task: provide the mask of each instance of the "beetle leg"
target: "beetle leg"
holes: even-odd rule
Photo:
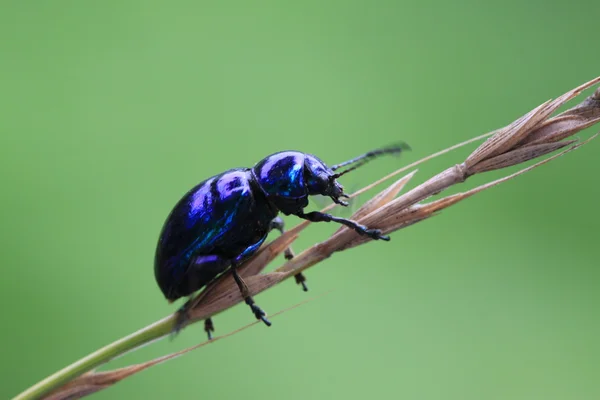
[[[211,339],[212,341],[212,332],[214,332],[214,326],[211,318],[210,317],[204,320],[204,329],[207,334],[209,342]]]
[[[307,292],[308,290],[308,288],[305,282],[306,280],[306,278],[302,272],[299,273],[295,275],[294,274],[295,281],[296,283],[301,285],[303,290],[303,291]]]
[[[284,222],[282,218],[278,216],[273,219],[270,223],[269,227],[269,231],[274,229],[279,231],[281,234],[285,233],[285,226]],[[285,259],[288,260],[292,259],[294,256],[293,250],[292,250],[291,246],[287,248],[286,248],[284,252]]]
[[[285,232],[285,227],[284,222],[282,218],[278,216],[273,219],[270,223],[269,230],[276,229],[282,234]],[[303,290],[306,292],[308,289],[306,283],[306,277],[301,273],[294,275],[296,283],[301,285]],[[284,254],[286,260],[291,260],[294,256],[293,251],[291,247],[286,248]]]
[[[204,255],[202,256],[197,256],[190,264],[186,272],[187,283],[190,287],[186,289],[190,292],[194,292],[193,288],[198,287],[198,282],[206,281],[208,276],[215,276],[227,269],[231,262],[226,259],[216,255]],[[193,308],[197,305],[192,296],[177,312],[177,318],[174,329],[175,334],[187,324],[189,318],[188,314],[191,308]],[[207,333],[210,340],[211,338],[211,331],[215,331],[211,320],[210,322],[205,322],[205,330]],[[207,326],[213,328],[208,331]]]
[[[188,321],[188,317],[187,313],[192,305],[193,298],[191,298],[177,311],[177,317],[173,331],[174,334],[178,333]],[[212,333],[215,329],[211,318],[210,317],[204,320],[204,329],[207,334],[209,342],[212,339]]]
[[[235,281],[238,286],[239,290],[247,305],[249,305],[256,318],[262,320],[267,326],[271,326],[271,322],[267,319],[266,314],[258,305],[256,305],[253,299],[249,294],[249,291],[247,286],[243,279],[240,277],[237,271],[237,265],[232,263],[231,268],[232,274]]]
[[[389,236],[383,235],[379,229],[370,229],[354,221],[338,217],[321,212],[313,211],[314,212],[305,213],[301,212],[294,214],[300,218],[308,220],[312,222],[336,222],[346,226],[354,230],[358,233],[362,235],[368,236],[375,240],[381,240],[388,241],[390,240]]]

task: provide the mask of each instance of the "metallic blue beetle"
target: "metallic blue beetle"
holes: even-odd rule
[[[311,195],[329,196],[335,203],[348,206],[341,198],[348,198],[337,178],[382,154],[397,153],[410,148],[405,144],[400,145],[372,151],[351,160],[329,167],[316,156],[296,151],[284,151],[268,156],[251,168],[232,169],[203,181],[188,192],[175,206],[168,217],[160,235],[155,256],[155,277],[160,288],[167,299],[172,302],[181,297],[190,295],[207,284],[229,268],[246,302],[250,307],[256,318],[271,326],[266,314],[254,302],[244,282],[235,268],[259,249],[272,228],[283,232],[283,221],[278,216],[279,211],[286,215],[292,214],[313,222],[338,222],[374,239],[390,240],[378,230],[370,229],[353,221],[318,212],[303,213]],[[178,328],[182,325],[186,318],[189,302],[180,309]],[[210,339],[213,328],[212,321],[208,318],[204,325]],[[295,279],[306,289],[303,276],[299,273]],[[344,166],[351,166],[342,172],[333,172]],[[294,256],[288,248],[286,259]]]

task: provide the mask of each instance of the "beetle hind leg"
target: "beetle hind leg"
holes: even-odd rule
[[[214,326],[211,318],[210,317],[204,320],[204,329],[207,334],[209,342],[211,339],[212,341],[212,332],[214,332]]]
[[[197,257],[189,264],[184,281],[186,283],[178,288],[183,293],[187,293],[192,294],[200,288],[204,287],[211,280],[216,276],[226,270],[230,263],[229,260],[217,255],[202,255]],[[177,316],[174,328],[172,333],[178,333],[189,321],[189,313],[197,304],[192,296],[177,312]],[[205,321],[205,329],[210,340],[212,337],[211,332],[215,330],[212,321]]]
[[[284,222],[282,218],[278,216],[273,219],[270,224],[269,229],[270,230],[274,229],[279,231],[281,234],[285,233],[285,226]],[[306,284],[306,277],[301,273],[294,275],[296,283],[302,286],[303,291],[308,291],[308,288]],[[286,260],[291,260],[294,256],[293,251],[291,247],[286,248],[284,252],[284,256]]]
[[[188,313],[190,308],[192,305],[192,299],[189,299],[177,312],[176,321],[174,325],[173,334],[177,334],[187,323],[189,319]],[[209,341],[213,339],[212,333],[215,329],[211,318],[210,317],[204,320],[204,329],[207,335]]]

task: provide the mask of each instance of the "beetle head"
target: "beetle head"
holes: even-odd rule
[[[394,154],[411,148],[404,143],[400,143],[396,145],[371,151],[348,161],[328,167],[324,162],[314,155],[295,151],[287,151],[274,154],[265,158],[255,165],[252,172],[258,184],[271,204],[286,215],[301,212],[308,204],[308,195],[321,195],[329,197],[336,203],[345,206],[349,205],[341,198],[348,198],[337,178],[362,166],[370,160],[385,154]],[[342,171],[337,171],[343,167],[348,167]]]
[[[305,160],[305,167],[304,176],[306,183],[307,190],[309,195],[321,195],[329,197],[336,203],[345,206],[349,205],[348,203],[340,199],[349,197],[344,193],[342,185],[337,180],[338,175],[321,160],[313,155],[307,154]]]

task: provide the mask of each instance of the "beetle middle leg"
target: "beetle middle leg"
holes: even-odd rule
[[[276,229],[282,234],[285,232],[285,225],[283,219],[280,217],[275,217],[270,223],[269,230]],[[303,290],[306,292],[308,289],[306,283],[306,277],[301,273],[294,275],[296,283],[301,285]],[[289,247],[285,249],[284,255],[286,260],[291,260],[294,256],[293,250]]]
[[[216,255],[198,256],[193,263],[191,263],[186,273],[188,278],[188,285],[196,285],[196,282],[203,280],[209,275],[217,275],[226,270],[229,265],[234,279],[245,301],[250,307],[256,318],[262,320],[267,326],[271,326],[271,322],[266,317],[266,313],[259,307],[254,302],[253,298],[249,295],[249,291],[246,284],[239,275],[236,268],[239,262],[234,262]],[[175,323],[174,332],[179,332],[187,322],[189,318],[188,314],[193,304],[193,299],[191,298],[177,311],[177,319]],[[206,318],[204,325],[204,329],[210,341],[212,338],[212,332],[214,332],[214,326],[211,318]]]
[[[356,222],[351,220],[338,217],[321,212],[313,211],[314,212],[305,213],[301,212],[294,214],[300,218],[308,220],[312,222],[336,222],[346,226],[352,229],[358,233],[369,237],[375,240],[381,240],[388,241],[390,240],[389,236],[383,235],[379,229],[371,229]]]
[[[235,281],[247,305],[249,305],[256,318],[262,320],[267,326],[271,326],[271,322],[267,319],[266,314],[258,305],[256,305],[252,297],[250,296],[248,288],[246,284],[237,271],[237,265],[234,263],[232,263],[231,268],[232,274]]]

